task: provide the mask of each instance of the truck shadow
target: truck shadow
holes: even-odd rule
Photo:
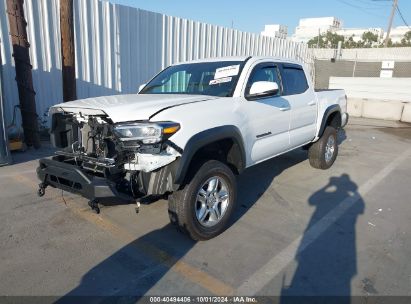
[[[127,303],[134,303],[147,293],[150,289],[161,281],[166,273],[194,246],[196,242],[181,234],[170,223],[160,229],[152,231],[128,244],[101,262],[84,274],[79,285],[57,301],[55,303],[110,303],[114,302]],[[164,284],[164,295],[169,295],[173,294],[173,281],[165,279],[168,281]]]
[[[280,175],[285,169],[292,167],[303,161],[307,160],[307,151],[302,149],[298,149],[269,160],[245,170],[238,178],[238,194],[236,210],[231,223],[233,225],[248,211],[269,188],[276,176]]]
[[[338,145],[341,145],[347,138],[346,132],[345,129],[340,129],[337,134],[337,139]]]
[[[99,303],[107,301],[112,301],[114,297],[122,303],[134,303],[142,296],[146,295],[154,285],[160,286],[164,295],[170,295],[175,294],[178,287],[169,277],[175,277],[175,274],[169,273],[170,268],[178,262],[195,246],[196,242],[191,240],[186,236],[180,233],[169,224],[159,229],[148,233],[125,246],[101,262],[84,274],[79,285],[57,301],[59,303],[84,302]],[[258,199],[271,184],[274,178],[287,168],[307,159],[307,151],[297,150],[254,167],[246,171],[239,181],[239,195],[238,205],[231,224],[239,220],[255,203]],[[193,288],[188,288],[188,293],[199,294],[209,293],[211,291],[190,283],[186,286],[197,286]],[[184,277],[190,281],[189,275]]]

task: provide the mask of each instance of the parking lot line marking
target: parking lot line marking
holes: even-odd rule
[[[131,233],[115,224],[105,217],[92,213],[89,208],[79,207],[84,204],[71,197],[65,199],[68,209],[76,215],[108,232],[113,236],[135,247],[144,253],[187,279],[211,292],[212,294],[222,296],[228,296],[233,294],[234,290],[233,288],[220,280],[203,271],[184,262],[162,250],[146,242],[138,242],[138,244],[134,243],[136,239]],[[12,178],[20,182],[24,181],[28,185],[35,189],[39,185],[29,178],[21,175],[13,175]],[[52,198],[59,198],[57,196]]]
[[[301,243],[303,236],[302,234],[289,245],[260,268],[238,287],[235,294],[253,296],[270,282],[275,277],[288,265],[293,261],[299,252],[301,252],[317,239],[324,232],[333,224],[363,196],[369,192],[379,183],[391,173],[398,166],[411,155],[411,149],[408,149],[395,159],[366,182],[358,188],[357,192],[341,201],[335,208],[330,211],[309,229],[304,234],[304,243]]]

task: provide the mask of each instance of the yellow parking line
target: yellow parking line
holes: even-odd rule
[[[181,275],[192,282],[202,287],[216,295],[223,296],[228,296],[233,294],[234,289],[230,286],[218,279],[170,255],[166,252],[146,242],[135,242],[135,237],[126,230],[115,224],[105,217],[92,213],[89,208],[83,208],[79,206],[84,204],[77,201],[73,198],[66,198],[67,207],[76,215],[101,228],[113,235],[114,237],[130,244],[169,268],[173,271]],[[28,185],[37,190],[38,184],[31,179],[22,175],[15,175],[11,178]]]

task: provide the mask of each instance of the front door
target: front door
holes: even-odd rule
[[[265,97],[257,99],[247,100],[242,103],[243,108],[241,112],[247,115],[248,126],[244,129],[248,130],[248,140],[252,141],[251,154],[251,159],[253,163],[257,163],[272,157],[285,151],[290,148],[289,128],[290,120],[290,112],[291,108],[289,103],[282,95],[282,86],[280,78],[280,74],[278,66],[273,62],[266,62],[255,65],[251,73],[244,93],[246,97],[253,82],[264,81],[276,82],[280,89],[276,96]]]

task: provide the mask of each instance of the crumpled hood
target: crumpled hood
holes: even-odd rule
[[[114,123],[141,120],[148,120],[156,113],[166,108],[181,105],[188,103],[204,101],[218,98],[218,97],[199,95],[187,95],[165,94],[130,94],[126,95],[118,95],[97,97],[84,99],[58,104],[53,106],[52,109],[62,109],[67,112],[76,113],[81,113],[87,115],[106,114]]]

